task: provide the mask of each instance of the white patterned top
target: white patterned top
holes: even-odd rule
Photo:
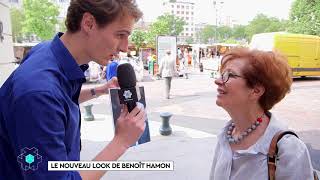
[[[232,151],[226,137],[226,132],[231,121],[229,121],[223,130],[218,136],[218,141],[217,143],[210,176],[210,180],[268,180],[268,174],[267,157],[269,146],[274,135],[280,130],[287,130],[288,128],[279,121],[276,120],[272,114],[271,116],[269,124],[264,134],[256,143],[245,150],[240,150]],[[313,180],[313,170],[309,153],[305,144],[298,138],[292,135],[285,135],[278,143],[278,149],[279,161],[277,161],[276,180]]]

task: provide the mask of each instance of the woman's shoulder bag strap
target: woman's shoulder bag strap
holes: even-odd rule
[[[274,136],[270,144],[268,155],[268,170],[269,180],[275,180],[276,163],[278,159],[278,154],[277,156],[278,150],[277,143],[284,135],[289,134],[296,136],[298,139],[299,137],[292,131],[278,131]],[[316,172],[314,170],[314,180],[319,180],[319,179]]]

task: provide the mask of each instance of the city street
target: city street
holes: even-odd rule
[[[154,122],[160,124],[160,120],[159,113],[164,112],[170,112],[174,114],[169,123],[175,126],[196,130],[205,134],[214,136],[218,134],[220,130],[229,119],[228,114],[221,108],[215,104],[217,86],[214,83],[214,79],[210,77],[210,73],[207,71],[200,73],[198,69],[194,69],[188,79],[180,78],[175,78],[172,82],[171,99],[164,99],[164,81],[152,79],[150,76],[145,76],[144,81],[139,83],[140,86],[144,86],[146,95],[148,118],[150,122]],[[319,170],[320,168],[320,124],[319,120],[320,114],[320,77],[311,77],[303,79],[295,79],[291,91],[285,98],[270,111],[276,116],[278,120],[283,121],[288,124],[290,128],[296,131],[300,137],[307,145],[311,154],[314,167]],[[108,95],[104,95],[90,102],[94,104],[93,109],[93,114],[97,117],[105,115],[111,116],[111,108]],[[161,138],[157,131],[150,134],[158,134],[157,137],[152,137],[152,141],[156,141],[158,137]],[[84,88],[95,86],[95,84],[85,84]],[[82,103],[81,108],[82,114],[84,111]]]

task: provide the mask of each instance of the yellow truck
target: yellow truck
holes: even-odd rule
[[[265,50],[267,51],[276,50],[280,52],[288,58],[288,63],[292,69],[293,77],[320,76],[320,37],[318,36],[300,34],[296,34],[281,32],[274,32],[272,33],[265,33],[257,34],[253,36],[249,46],[253,49]]]

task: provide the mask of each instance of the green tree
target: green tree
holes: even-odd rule
[[[238,40],[247,39],[246,30],[246,26],[242,25],[238,25],[234,27],[233,26],[232,32],[232,36],[233,38]]]
[[[291,7],[289,19],[289,26],[288,30],[289,32],[305,34],[316,35],[320,35],[320,1],[318,0],[295,0]]]
[[[208,43],[210,39],[214,38],[215,36],[215,30],[216,32],[215,26],[211,25],[208,25],[204,27],[200,32],[200,39],[201,43]]]
[[[65,22],[65,18],[64,18],[60,20],[58,20],[58,31],[61,32],[65,32],[67,30],[66,27]]]
[[[141,30],[137,29],[133,31],[130,37],[130,41],[132,41],[135,45],[136,49],[138,50],[146,43],[147,33]]]
[[[186,40],[186,43],[189,44],[193,44],[194,43],[194,39],[192,37],[188,37]]]
[[[154,47],[155,47],[155,41],[157,36],[160,35],[167,35],[178,36],[183,30],[183,26],[187,23],[182,19],[173,15],[168,14],[164,14],[166,15],[159,16],[155,22],[151,24],[150,29],[147,36],[146,40],[147,40],[149,46]]]
[[[220,42],[224,42],[226,40],[231,38],[232,36],[232,28],[231,28],[227,26],[221,26],[217,28],[217,41]]]
[[[25,20],[23,24],[23,31],[27,33],[35,34],[43,40],[51,39],[54,34],[55,34],[56,30],[56,26],[58,22],[57,17],[59,13],[59,11],[58,7],[48,0],[25,0],[23,1],[23,5],[25,16]]]
[[[178,36],[183,30],[183,26],[186,25],[186,22],[182,19],[173,15],[168,14],[164,14],[166,15],[159,16],[155,22],[151,25],[151,28],[153,31],[157,31],[158,35],[167,35]]]
[[[273,17],[267,17],[266,15],[262,14],[258,14],[249,24],[246,29],[246,33],[248,38],[251,39],[251,37],[255,34],[259,33],[272,32],[281,31],[285,31],[286,29],[285,24],[286,26],[286,22]]]
[[[22,27],[23,26],[22,24],[24,20],[24,15],[22,10],[14,8],[13,8],[11,9],[10,10],[11,22],[12,26],[13,42],[20,42],[22,39],[23,34]]]
[[[236,40],[232,38],[228,39],[227,39],[223,41],[224,43],[233,44],[239,44],[239,41]]]

